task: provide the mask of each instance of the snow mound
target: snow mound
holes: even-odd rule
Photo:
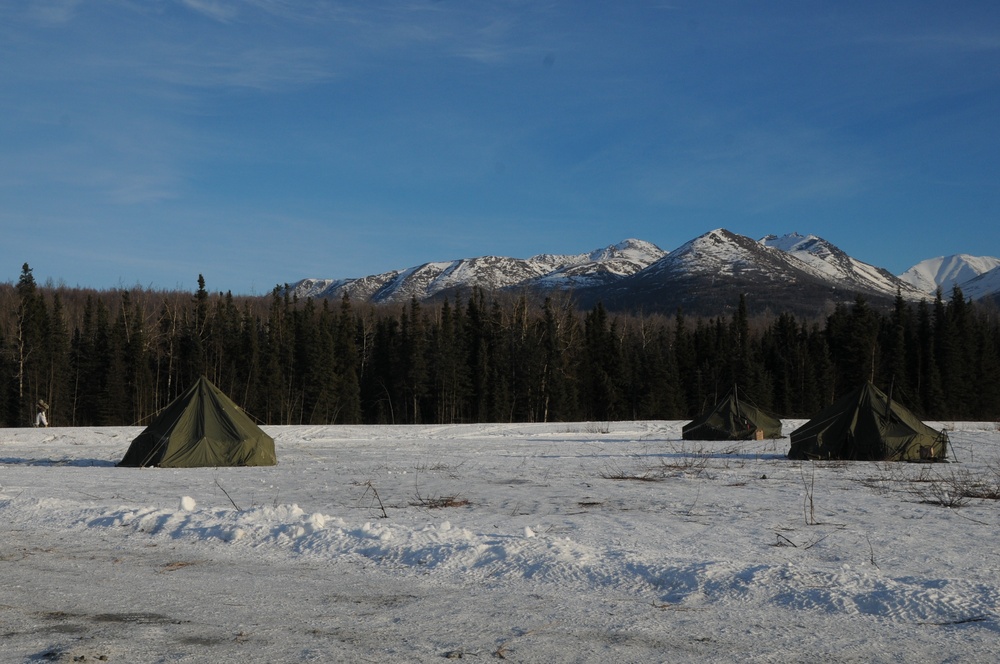
[[[592,546],[565,536],[546,534],[543,526],[526,526],[515,532],[480,532],[447,519],[414,528],[381,520],[349,521],[339,516],[306,511],[296,504],[239,509],[198,509],[191,498],[185,496],[178,509],[123,507],[111,510],[77,510],[39,499],[31,512],[42,513],[69,530],[125,530],[131,538],[187,541],[209,546],[217,544],[253,551],[253,555],[333,560],[342,557],[361,557],[381,568],[407,574],[457,576],[468,581],[499,583],[519,580],[586,591],[604,589],[652,595],[665,604],[689,606],[754,602],[801,611],[867,615],[901,623],[970,621],[991,615],[1000,596],[1000,586],[939,577],[887,576],[871,565],[843,565],[835,571],[822,571],[800,563],[765,564],[743,560],[666,560],[652,551],[621,551],[612,545]],[[0,515],[14,511],[13,501],[0,502]]]

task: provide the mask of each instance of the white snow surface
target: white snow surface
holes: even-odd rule
[[[963,282],[960,286],[964,297],[973,299],[974,300],[1000,293],[1000,266]]]
[[[640,422],[426,426],[265,426],[275,438],[279,465],[259,468],[141,469],[115,467],[141,427],[0,429],[0,623],[3,627],[2,661],[219,662],[435,662],[446,658],[522,662],[993,662],[1000,647],[1000,558],[998,501],[975,498],[947,507],[959,486],[995,487],[1000,480],[1000,431],[995,423],[931,423],[950,430],[954,463],[932,465],[853,462],[803,462],[787,460],[788,441],[683,442],[680,422]],[[785,436],[802,421],[785,421]]]
[[[900,275],[900,278],[920,290],[932,296],[940,286],[945,297],[949,295],[951,288],[957,284],[965,290],[964,283],[1000,267],[1000,258],[962,254],[943,256],[924,260],[910,268]],[[1000,289],[1000,284],[995,285]]]

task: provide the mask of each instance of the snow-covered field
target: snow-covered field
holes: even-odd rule
[[[221,662],[427,662],[446,658],[525,662],[994,662],[1000,650],[1000,500],[965,495],[1000,495],[1000,432],[995,424],[950,424],[955,463],[937,465],[788,461],[788,440],[736,443],[681,441],[682,421],[529,425],[265,427],[277,439],[278,467],[176,470],[115,468],[139,428],[4,429],[0,440],[0,661]],[[785,422],[786,435],[802,422]]]

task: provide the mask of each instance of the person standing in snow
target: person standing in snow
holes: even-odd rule
[[[48,404],[43,400],[40,399],[37,404],[38,408],[35,424],[36,427],[48,427],[48,424],[46,412],[48,408]]]

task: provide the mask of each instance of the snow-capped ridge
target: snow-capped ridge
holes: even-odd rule
[[[831,243],[815,235],[802,235],[798,233],[792,233],[781,237],[769,235],[759,240],[763,245],[779,249],[792,255],[807,264],[823,277],[843,287],[882,294],[888,296],[894,296],[898,293],[910,300],[920,299],[923,295],[921,291],[886,270],[855,259]]]
[[[1000,267],[1000,258],[985,256],[972,256],[965,253],[927,259],[916,264],[900,275],[900,279],[908,283],[922,293],[933,295],[939,287],[945,292],[950,291],[953,286],[957,285],[965,292],[964,284]],[[995,290],[985,293],[982,288],[972,288],[980,297],[1000,291],[1000,286]]]
[[[958,286],[966,299],[971,299],[976,300],[991,296],[994,296],[1000,293],[1000,266],[988,271],[970,279],[962,283]]]
[[[413,267],[358,279],[332,280],[307,279],[292,285],[292,292],[300,297],[339,297],[346,293],[353,299],[377,302],[405,302],[414,297],[420,300],[451,292],[464,291],[477,287],[492,291],[514,288],[535,288],[550,289],[601,284],[642,270],[665,253],[654,244],[637,239],[628,239],[613,245],[576,255],[541,254],[525,259],[496,256],[488,256],[427,263]]]

